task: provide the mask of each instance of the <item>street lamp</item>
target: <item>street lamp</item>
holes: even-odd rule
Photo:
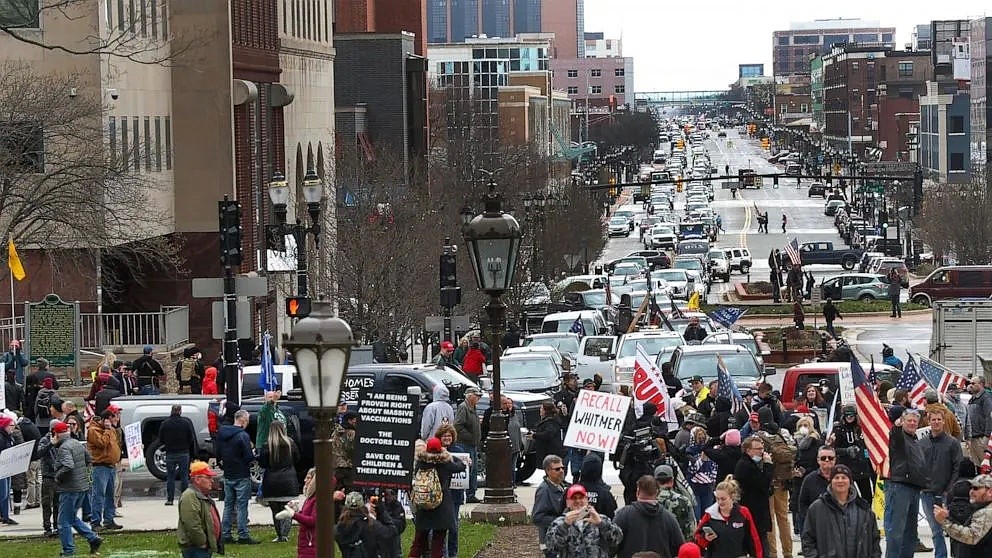
[[[317,516],[316,520],[317,554],[318,558],[333,558],[335,539],[334,502],[331,496],[335,466],[331,441],[332,427],[340,398],[340,391],[345,379],[352,349],[356,345],[349,324],[333,314],[332,304],[323,300],[313,302],[310,314],[296,323],[290,336],[283,336],[283,346],[290,351],[299,374],[304,397],[310,413],[315,419],[314,451],[316,472]]]
[[[309,227],[302,223],[287,223],[288,206],[290,199],[290,188],[284,175],[279,170],[275,171],[269,183],[268,194],[274,210],[276,223],[267,227],[268,249],[279,249],[286,234],[292,234],[296,245],[298,296],[308,296],[308,271],[306,242],[308,234],[313,236],[315,245],[319,245],[321,204],[324,191],[323,182],[311,165],[303,178],[303,195],[311,222]]]
[[[486,309],[491,330],[490,335],[493,356],[491,410],[490,428],[486,442],[487,484],[483,503],[472,510],[472,517],[476,520],[520,522],[526,520],[526,510],[517,502],[511,483],[510,445],[506,417],[499,410],[501,403],[501,384],[500,369],[501,337],[506,325],[506,308],[499,298],[512,284],[523,231],[515,218],[501,210],[501,199],[495,190],[495,181],[490,178],[489,191],[484,197],[484,212],[476,216],[463,227],[463,237],[467,246],[474,274],[480,289],[491,297]]]

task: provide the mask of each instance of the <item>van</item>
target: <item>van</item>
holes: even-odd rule
[[[929,306],[936,300],[968,298],[989,298],[992,294],[992,266],[979,266],[945,266],[937,269],[921,282],[910,287],[909,297],[912,302]]]
[[[579,335],[602,335],[608,333],[608,326],[601,312],[597,310],[584,310],[580,311],[563,312],[548,314],[543,320],[541,329],[541,333],[569,332],[577,320],[581,321],[584,331]]]

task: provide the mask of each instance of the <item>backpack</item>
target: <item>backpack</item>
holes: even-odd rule
[[[187,382],[193,377],[195,370],[196,364],[196,360],[192,358],[186,358],[181,361],[180,372],[180,382]]]
[[[759,434],[770,454],[774,465],[773,478],[776,480],[787,480],[792,478],[797,449],[795,446],[787,441],[781,432],[777,434],[773,434],[761,431]]]
[[[440,506],[443,498],[443,489],[436,468],[432,467],[426,467],[417,471],[413,479],[410,494],[410,500],[418,509],[433,510]]]
[[[43,388],[38,391],[36,399],[36,413],[39,418],[51,418],[50,407],[54,398],[56,397],[56,390],[48,388]]]

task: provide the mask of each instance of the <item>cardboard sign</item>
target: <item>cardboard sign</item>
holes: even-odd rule
[[[32,440],[7,449],[0,453],[0,479],[7,478],[27,471],[30,463],[36,440]]]
[[[145,466],[144,448],[141,435],[140,425],[139,421],[126,425],[123,429],[129,467],[129,471],[137,471]]]
[[[451,478],[450,488],[453,490],[465,490],[469,489],[469,478],[470,468],[466,467],[466,469],[459,473],[454,473]],[[470,456],[468,453],[464,453],[452,452],[451,455],[465,462]]]
[[[360,416],[356,429],[355,452],[353,459],[356,475],[355,482],[356,486],[400,489],[407,489],[411,486],[414,463],[414,444],[419,435],[419,396],[413,395],[376,392],[370,389],[361,389],[358,398],[358,412]]]
[[[853,383],[853,377],[850,365],[843,365],[838,367],[838,375],[839,391],[842,404],[847,405],[847,404],[854,405],[855,403],[855,393]]]
[[[569,424],[564,441],[564,446],[610,453],[614,452],[620,440],[623,426],[631,401],[631,397],[588,390],[580,390]]]

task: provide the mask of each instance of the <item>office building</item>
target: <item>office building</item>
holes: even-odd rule
[[[793,22],[788,30],[773,31],[773,74],[777,76],[797,73],[808,74],[810,56],[828,54],[833,46],[841,44],[855,44],[895,48],[895,27],[880,27],[879,22],[857,19],[825,19],[806,22]]]
[[[989,71],[990,61],[992,61],[992,16],[973,20],[970,25],[971,87],[971,143],[970,147],[972,167],[975,171],[984,171],[988,180],[992,181],[992,173],[988,172],[992,161],[992,109],[989,103],[988,95],[992,87],[992,75]]]
[[[549,64],[553,72],[553,88],[564,91],[573,102],[576,111],[605,112],[628,104],[633,105],[633,81],[634,65],[632,57],[588,58],[576,59],[552,59]]]
[[[585,57],[590,58],[607,58],[622,57],[622,39],[615,39],[605,38],[603,32],[586,32],[584,35],[584,45]]]
[[[751,78],[764,76],[764,64],[739,64],[739,73],[738,78]]]
[[[428,0],[335,0],[335,33],[380,33],[387,34],[410,33],[414,38],[415,54],[421,57],[425,56],[428,39],[428,19],[431,15]],[[442,11],[442,17],[446,17],[446,11]],[[446,19],[442,26],[446,27]]]
[[[971,167],[970,152],[970,94],[968,90],[960,89],[955,82],[940,82],[928,81],[926,94],[920,97],[920,112],[918,138],[918,161],[927,178],[945,184],[954,184],[968,182]]]

